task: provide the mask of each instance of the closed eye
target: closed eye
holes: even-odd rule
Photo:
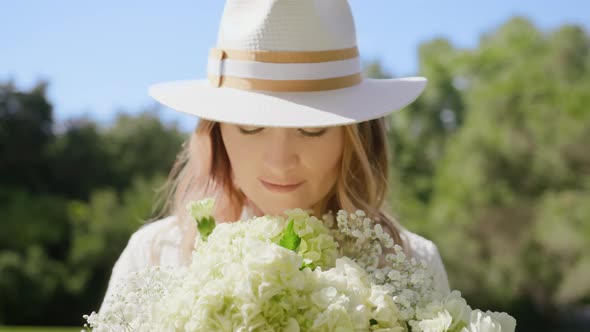
[[[300,132],[304,135],[310,137],[318,137],[323,135],[327,130],[327,128],[324,128],[324,129],[317,131],[310,131],[302,129],[299,129]]]
[[[265,127],[261,127],[254,129],[245,129],[241,127],[238,127],[239,131],[243,134],[250,135],[257,133],[263,130],[264,128]]]
[[[311,137],[318,137],[323,135],[327,130],[327,128],[322,129],[318,131],[313,131],[302,129],[301,128],[297,130],[302,133],[304,136]],[[262,131],[266,127],[260,127],[252,129],[246,129],[242,127],[238,127],[240,133],[247,135],[252,135]]]

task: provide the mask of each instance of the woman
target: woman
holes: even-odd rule
[[[389,191],[388,166],[389,153],[385,115],[402,108],[415,100],[425,87],[424,78],[362,79],[353,19],[346,0],[276,0],[270,1],[228,0],[222,17],[217,44],[209,56],[208,79],[168,82],[153,86],[149,92],[155,99],[176,110],[200,116],[199,124],[179,155],[168,180],[166,196],[167,217],[145,225],[135,232],[114,267],[106,297],[110,294],[121,276],[147,266],[188,264],[197,232],[195,223],[188,218],[185,206],[188,201],[214,196],[217,203],[214,215],[219,222],[231,222],[265,214],[281,214],[284,210],[298,207],[310,210],[317,216],[343,209],[350,211],[363,210],[373,219],[382,224],[409,255],[426,260],[435,275],[435,286],[440,292],[450,293],[446,272],[435,244],[428,240],[403,228],[386,210]]]

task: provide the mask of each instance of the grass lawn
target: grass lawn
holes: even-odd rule
[[[16,326],[0,326],[0,332],[79,332],[84,327],[38,327]]]

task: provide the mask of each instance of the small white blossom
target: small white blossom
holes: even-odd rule
[[[198,220],[202,218],[207,217],[212,215],[215,201],[211,198],[198,201],[192,201],[187,204],[186,208],[194,219]]]

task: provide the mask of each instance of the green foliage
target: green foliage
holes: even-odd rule
[[[163,125],[155,112],[145,112],[135,116],[119,116],[114,125],[103,129],[88,119],[69,120],[60,132],[54,132],[52,108],[45,96],[46,83],[41,83],[30,91],[19,91],[11,83],[0,86],[0,216],[0,323],[17,324],[47,324],[76,325],[80,323],[81,315],[97,308],[101,301],[114,263],[129,239],[130,235],[153,215],[155,189],[161,186],[183,139],[183,135],[174,127]]]
[[[64,133],[57,136],[54,143],[50,146],[49,153],[52,157],[51,170],[51,188],[63,195],[70,198],[87,200],[94,188],[113,185],[113,180],[123,175],[116,172],[111,164],[116,160],[116,156],[108,152],[105,139],[96,124],[87,120],[69,121]]]
[[[44,192],[48,190],[48,185],[46,178],[49,172],[46,148],[51,144],[53,137],[52,128],[52,107],[45,97],[47,83],[41,82],[29,92],[22,92],[17,90],[12,83],[0,84],[0,186],[23,186],[34,192]]]
[[[114,184],[116,188],[121,189],[128,187],[132,178],[139,176],[149,178],[159,174],[164,174],[168,172],[185,138],[185,134],[180,132],[176,127],[165,126],[158,117],[158,113],[153,110],[134,116],[120,113],[113,126],[107,129],[104,134],[105,146],[115,161],[110,164],[119,176]]]
[[[590,252],[589,247],[590,207],[590,110],[590,38],[580,27],[568,26],[544,34],[524,18],[516,17],[482,38],[476,49],[457,49],[444,40],[435,40],[420,46],[421,75],[428,77],[429,85],[423,96],[407,110],[391,117],[394,131],[391,138],[394,149],[393,185],[396,192],[394,205],[408,227],[434,239],[443,257],[452,287],[461,290],[475,307],[511,310],[511,306],[526,300],[534,304],[537,312],[547,318],[559,308],[580,306],[590,301]],[[444,110],[452,110],[452,126],[445,126]]]
[[[538,205],[538,216],[532,232],[532,237],[540,246],[542,255],[538,258],[539,266],[534,270],[538,271],[538,276],[546,288],[552,290],[549,294],[551,301],[559,305],[570,305],[590,296],[590,240],[590,185],[588,181],[584,189],[579,189],[556,191],[549,191],[542,196]]]

